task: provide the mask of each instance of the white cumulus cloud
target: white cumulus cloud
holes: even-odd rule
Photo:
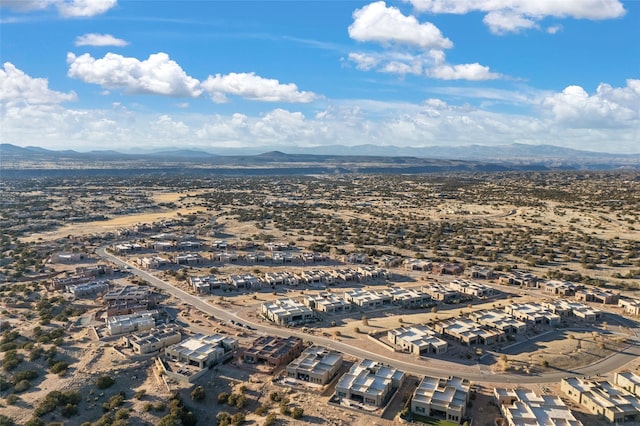
[[[56,5],[61,15],[67,17],[89,17],[99,15],[104,13],[116,6],[118,0],[74,0],[70,1],[59,1]]]
[[[580,86],[574,85],[566,87],[562,92],[553,94],[544,98],[542,105],[550,110],[554,119],[558,122],[573,128],[598,128],[640,126],[640,80],[628,79],[626,87],[615,88],[608,84],[601,83],[594,94],[590,95],[585,89]]]
[[[436,14],[466,14],[472,12],[482,12],[486,13],[484,21],[491,31],[497,34],[520,31],[524,29],[538,27],[538,22],[547,17],[598,20],[617,18],[625,15],[625,9],[620,0],[405,0],[413,5],[416,10]]]
[[[121,47],[126,46],[130,43],[122,39],[117,38],[112,35],[108,34],[89,33],[77,37],[75,41],[75,46],[112,46]]]
[[[29,12],[39,10],[43,10],[53,6],[57,9],[60,15],[64,17],[89,17],[103,14],[117,5],[117,0],[1,0],[0,6],[9,8],[19,12]]]
[[[76,100],[77,96],[74,92],[66,93],[55,91],[48,88],[48,80],[44,78],[33,78],[17,68],[11,62],[6,62],[0,72],[0,102],[10,104],[22,104],[26,105],[41,104],[54,104],[63,102]]]
[[[107,53],[102,59],[97,59],[88,54],[78,56],[69,52],[66,59],[69,65],[68,76],[89,83],[98,84],[106,88],[123,88],[127,93],[142,94],[153,94],[180,97],[198,97],[202,92],[199,81],[187,75],[182,68],[165,53],[161,52],[150,55],[148,59],[140,61],[136,58],[126,57],[112,53]]]
[[[348,31],[351,38],[358,41],[370,41],[382,43],[396,43],[417,46],[423,48],[438,48],[443,49],[452,47],[453,43],[442,35],[441,31],[436,26],[429,22],[420,23],[415,17],[403,15],[396,7],[388,7],[383,0],[365,6],[361,9],[357,9],[353,14],[354,22],[349,26]]]
[[[430,77],[445,80],[469,80],[473,81],[488,80],[500,78],[500,74],[496,73],[490,71],[489,67],[475,63],[471,64],[445,65],[440,65],[428,70],[427,73]]]
[[[299,91],[297,86],[293,83],[283,84],[275,79],[269,79],[261,77],[253,73],[230,73],[225,75],[217,74],[214,76],[209,76],[201,85],[204,90],[209,94],[214,102],[221,103],[227,101],[227,95],[232,95],[255,101],[299,103],[308,103],[313,101],[317,97],[313,92]]]
[[[398,8],[388,7],[384,1],[377,1],[353,12],[354,21],[348,28],[350,37],[358,41],[372,41],[382,45],[382,51],[364,52],[350,52],[346,59],[355,65],[356,69],[363,71],[374,71],[404,76],[409,75],[420,75],[435,79],[454,80],[487,80],[501,78],[500,74],[490,71],[489,67],[475,63],[450,65],[446,63],[445,49],[453,47],[453,43],[441,33],[437,27],[429,22],[421,23],[413,16],[404,16]]]

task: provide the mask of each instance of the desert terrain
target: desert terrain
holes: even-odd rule
[[[160,233],[201,241],[205,259],[216,253],[215,241],[224,241],[241,253],[268,249],[268,244],[281,244],[293,253],[314,252],[326,254],[328,260],[310,267],[322,270],[350,267],[344,257],[351,253],[365,253],[372,261],[419,259],[493,268],[498,275],[519,268],[544,279],[559,279],[620,293],[622,297],[636,298],[640,274],[639,179],[634,173],[565,172],[418,176],[315,176],[276,178],[157,179],[149,181],[85,182],[50,180],[6,182],[1,221],[3,225],[0,300],[2,336],[1,413],[16,424],[167,424],[179,417],[187,425],[194,417],[199,424],[215,424],[221,411],[245,424],[282,424],[389,425],[404,422],[394,412],[376,416],[329,404],[331,388],[320,394],[272,382],[281,371],[265,372],[239,364],[237,357],[215,367],[193,383],[168,382],[154,366],[153,357],[130,357],[118,337],[104,336],[105,307],[101,298],[74,298],[62,290],[51,290],[50,282],[53,277],[73,276],[78,267],[90,268],[105,262],[97,253],[98,248],[131,241],[147,243]],[[421,309],[387,308],[355,311],[294,328],[291,333],[302,333],[310,344],[321,337],[407,362],[441,368],[444,375],[469,370],[513,375],[507,386],[527,386],[543,394],[560,395],[558,383],[519,383],[519,377],[532,377],[589,366],[628,348],[636,320],[617,306],[592,305],[603,311],[606,319],[591,323],[570,320],[559,329],[543,326],[526,333],[534,344],[509,352],[503,344],[485,348],[468,348],[455,344],[443,355],[421,357],[390,352],[385,346],[385,331],[402,326],[432,323],[482,310],[501,309],[512,303],[541,302],[549,298],[538,290],[504,285],[495,279],[484,282],[497,291],[491,298]],[[234,313],[245,322],[271,326],[259,313],[262,302],[328,291],[306,286],[252,290],[219,289],[201,298],[214,307]],[[306,265],[227,263],[212,260],[198,265],[169,265],[150,273],[178,289],[193,293],[188,277],[274,272],[300,272],[310,268]],[[182,326],[184,335],[221,333],[236,337],[241,348],[247,348],[260,333],[244,330],[190,307],[170,293],[154,290],[157,303]],[[446,284],[457,277],[407,269],[398,264],[384,266],[389,272],[388,278],[356,285],[344,282],[328,288],[337,295],[354,288],[379,290],[390,287],[416,288],[432,282]],[[476,382],[475,398],[468,411],[476,424],[491,424],[500,413],[492,400],[493,383]],[[110,276],[111,286],[148,285],[139,277],[125,270]],[[287,397],[289,408],[304,408],[303,417],[294,419],[270,396]],[[571,407],[584,424],[605,424],[574,403]],[[55,252],[83,254],[71,263],[51,263]],[[221,394],[245,395],[236,406],[220,401]],[[97,383],[104,376],[114,380],[109,387]],[[478,364],[483,355],[493,359],[489,365]],[[137,255],[122,255],[123,261],[132,262]],[[637,371],[636,361],[624,368]],[[192,394],[200,386],[205,396]],[[611,380],[613,371],[601,376]]]

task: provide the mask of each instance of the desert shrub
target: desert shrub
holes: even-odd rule
[[[115,418],[116,420],[120,420],[129,418],[130,414],[129,409],[125,408],[122,408],[116,411]]]
[[[0,426],[12,426],[15,424],[13,420],[10,418],[4,415],[0,414]]]
[[[22,356],[18,353],[16,349],[12,349],[5,352],[3,359],[2,366],[4,371],[10,371],[15,369],[22,361]]]
[[[277,392],[272,392],[270,395],[270,397],[271,401],[276,402],[278,402],[282,400],[282,396]]]
[[[102,376],[98,378],[97,378],[95,383],[98,389],[106,389],[110,387],[115,383],[115,379],[109,376]]]
[[[152,403],[148,402],[143,405],[143,411],[145,412],[149,412],[154,408]]]
[[[227,426],[231,424],[231,417],[232,417],[230,413],[222,411],[223,412],[219,412],[216,416],[217,424],[220,426]]]
[[[68,405],[77,405],[81,399],[81,394],[77,391],[67,391],[63,392],[57,391],[51,391],[34,411],[34,413],[37,417],[41,417],[46,414],[56,409],[56,406],[65,407]]]
[[[12,342],[10,342],[6,343],[0,344],[0,352],[5,352],[10,350],[14,350],[18,348],[18,346],[16,343]]]
[[[69,365],[67,362],[66,362],[58,361],[60,362],[56,362],[51,368],[50,371],[55,374],[59,374],[66,371]]]
[[[103,406],[103,410],[106,411],[117,408],[123,404],[125,400],[124,396],[121,394],[117,394],[110,397],[109,401],[104,403]]]
[[[303,409],[299,407],[295,407],[291,412],[290,416],[294,419],[299,419],[303,417],[304,411]]]
[[[142,389],[135,392],[134,397],[139,400],[141,400],[146,394],[146,389]]]
[[[32,417],[32,418],[25,422],[24,425],[25,426],[43,426],[45,425],[44,421],[43,421],[37,417]]]
[[[231,404],[230,400],[229,403],[230,405],[234,405],[236,408],[240,409],[244,408],[247,402],[247,398],[245,395],[241,394],[233,394],[231,395],[235,395],[235,400],[233,404]],[[230,399],[231,401],[231,396]]]
[[[67,404],[63,407],[62,407],[60,411],[62,416],[66,418],[72,417],[73,415],[77,414],[78,410],[77,405],[73,404]]]
[[[20,399],[17,395],[13,394],[12,394],[8,396],[7,395],[6,402],[9,405],[15,405]]]
[[[291,415],[291,410],[287,404],[280,403],[280,413],[287,416]]]
[[[191,393],[191,398],[196,401],[201,401],[205,398],[206,394],[204,388],[201,386],[197,386]]]
[[[30,387],[31,386],[29,381],[27,380],[22,380],[18,382],[17,382],[14,389],[15,389],[15,391],[19,393],[28,390]]]
[[[258,415],[263,416],[267,414],[269,410],[269,406],[262,404],[255,410],[255,413]]]
[[[99,419],[90,426],[112,426],[113,422],[113,419],[110,413],[106,413]]]
[[[38,371],[32,370],[24,370],[14,374],[12,381],[12,382],[17,384],[19,382],[23,380],[25,380],[29,381],[34,379],[38,377],[39,375]]]
[[[231,419],[231,424],[234,425],[238,425],[242,424],[245,420],[245,414],[241,412],[237,412],[239,413],[234,414]]]
[[[228,400],[230,395],[226,392],[222,392],[218,394],[217,399],[218,403],[221,404],[227,403]]]
[[[271,413],[266,418],[264,424],[263,422],[263,426],[271,426],[275,425],[277,421],[277,417],[275,414]]]

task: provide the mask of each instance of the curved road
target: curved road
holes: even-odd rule
[[[474,382],[481,383],[521,384],[530,383],[548,383],[557,382],[568,376],[597,376],[620,368],[640,356],[640,346],[635,341],[627,348],[622,351],[593,364],[568,371],[562,371],[546,373],[539,375],[497,374],[492,372],[485,366],[480,365],[470,366],[439,360],[435,362],[445,366],[440,367],[421,365],[399,360],[395,358],[368,351],[331,338],[308,334],[290,329],[285,329],[274,326],[251,322],[244,318],[239,318],[236,314],[212,305],[193,295],[173,286],[143,270],[133,267],[119,258],[106,252],[104,246],[96,250],[97,255],[122,267],[126,267],[137,276],[147,281],[153,286],[168,293],[208,315],[212,315],[217,319],[228,321],[235,320],[253,326],[257,331],[280,337],[285,337],[295,336],[343,353],[360,358],[366,358],[394,366],[408,373],[420,376],[449,376],[453,374],[465,377]]]

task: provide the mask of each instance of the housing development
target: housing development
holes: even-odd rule
[[[431,176],[364,175],[249,177],[154,177],[151,182],[97,177],[29,180],[29,185],[39,185],[38,196],[27,196],[20,178],[8,184],[3,204],[2,260],[0,270],[1,345],[0,401],[4,412],[18,424],[106,424],[107,419],[138,424],[167,424],[174,417],[185,424],[381,424],[579,425],[636,424],[640,421],[640,350],[638,344],[640,237],[635,228],[640,188],[637,174],[560,173],[530,174]],[[615,201],[603,206],[587,201],[600,184]],[[103,211],[104,219],[60,222],[59,217]],[[116,192],[101,192],[107,180]]]

